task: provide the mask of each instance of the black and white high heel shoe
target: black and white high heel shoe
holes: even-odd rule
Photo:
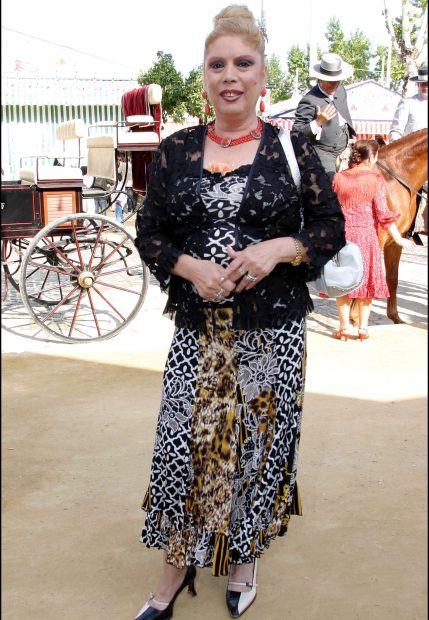
[[[254,601],[256,597],[257,591],[256,574],[257,576],[257,559],[254,560],[253,567],[253,571],[252,582],[234,582],[228,581],[228,588],[226,594],[226,603],[230,613],[231,617],[236,618],[240,617],[251,605]],[[230,586],[237,586],[250,588],[248,591],[240,592],[236,592],[229,589]]]
[[[195,583],[196,570],[195,566],[189,566],[186,572],[183,582],[176,592],[170,602],[166,603],[157,600],[152,593],[149,599],[137,615],[134,620],[168,620],[172,618],[173,614],[173,609],[175,601],[179,594],[187,587],[189,594],[196,597]],[[150,605],[153,601],[159,606],[163,609],[157,609]]]

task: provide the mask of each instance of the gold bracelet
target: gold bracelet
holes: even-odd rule
[[[302,248],[299,242],[294,238],[292,238],[294,242],[296,254],[294,259],[290,261],[290,264],[295,267],[299,266],[301,264],[303,257]]]

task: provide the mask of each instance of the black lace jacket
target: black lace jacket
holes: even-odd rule
[[[315,280],[322,267],[345,243],[343,214],[329,179],[311,145],[301,133],[291,132],[291,137],[301,174],[301,193],[296,189],[278,134],[278,128],[265,123],[259,150],[251,167],[243,197],[237,216],[234,249],[239,250],[254,242],[285,236],[292,236],[300,240],[307,250],[310,261],[295,268],[288,263],[279,263],[272,272],[249,291],[243,291],[234,297],[234,326],[239,329],[280,326],[288,318],[301,318],[314,308],[305,282]],[[210,223],[200,195],[200,188],[203,171],[203,149],[206,125],[181,130],[163,140],[154,157],[147,196],[136,218],[136,246],[142,258],[168,295],[165,312],[175,315],[176,325],[204,330],[206,302],[201,299],[190,282],[169,272],[184,250],[188,239],[192,236],[193,246]]]

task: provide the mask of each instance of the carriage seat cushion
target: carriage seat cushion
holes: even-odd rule
[[[84,122],[80,119],[76,119],[67,121],[60,124],[56,129],[56,136],[57,140],[64,141],[74,139],[78,139],[82,138],[85,134],[85,127]]]
[[[130,124],[154,124],[155,122],[153,116],[149,115],[131,115],[126,118],[126,122]]]
[[[147,145],[159,144],[160,140],[158,134],[152,131],[134,131],[136,132],[118,131],[118,148],[122,147],[125,145],[131,145],[135,146],[142,145],[142,146]]]
[[[82,181],[83,177],[81,169],[76,167],[58,166],[39,166],[39,176],[37,179],[36,168],[21,168],[19,172],[19,176],[23,184],[36,184],[40,181],[78,181]]]
[[[147,93],[148,97],[148,101],[150,105],[157,105],[161,103],[162,99],[162,87],[158,84],[150,84],[148,87],[148,91]]]
[[[114,135],[102,134],[93,136],[87,138],[86,142],[87,144],[87,148],[110,148],[114,149],[116,146],[116,141]]]

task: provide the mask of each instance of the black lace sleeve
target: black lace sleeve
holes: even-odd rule
[[[311,144],[301,132],[291,131],[291,138],[301,175],[301,181],[303,212],[303,226],[300,232],[290,235],[301,241],[307,251],[310,261],[302,266],[306,271],[306,281],[311,281],[317,278],[324,264],[338,252],[345,244],[344,217],[336,194],[332,188],[331,182]]]
[[[155,152],[151,166],[147,194],[142,206],[137,213],[136,222],[136,235],[135,244],[142,259],[159,282],[162,290],[166,290],[170,284],[171,271],[182,252],[174,243],[167,221],[166,197],[167,183],[167,169],[168,139],[161,143],[159,150]]]

